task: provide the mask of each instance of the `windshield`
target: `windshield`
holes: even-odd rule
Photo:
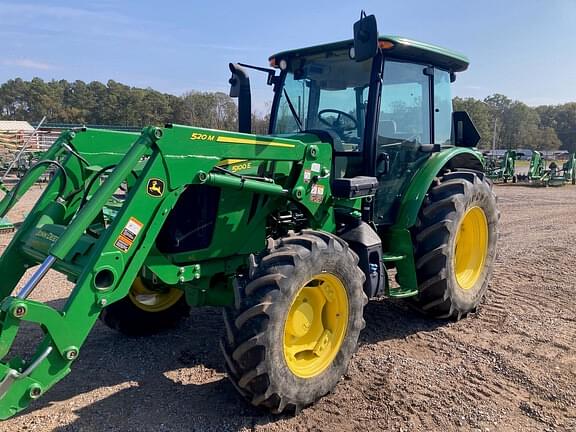
[[[294,133],[303,130],[326,130],[338,138],[334,140],[335,150],[348,152],[361,151],[363,137],[371,69],[371,61],[357,62],[349,58],[347,50],[325,53],[320,55],[294,59],[286,74],[283,89],[278,102],[276,121],[273,130],[275,134]]]

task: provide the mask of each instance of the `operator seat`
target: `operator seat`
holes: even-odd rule
[[[396,136],[397,132],[396,122],[393,120],[381,120],[378,124],[378,144],[387,144],[395,142],[398,140]]]

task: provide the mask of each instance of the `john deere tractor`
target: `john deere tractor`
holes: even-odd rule
[[[0,258],[0,358],[0,418],[5,419],[24,409],[67,375],[82,352],[81,348],[97,320],[127,335],[151,334],[172,327],[195,306],[223,306],[224,332],[221,348],[229,379],[249,403],[275,412],[298,411],[332,390],[347,369],[364,326],[363,309],[371,297],[404,298],[431,318],[460,319],[476,309],[486,291],[494,261],[497,233],[497,205],[479,153],[473,149],[479,137],[466,112],[452,112],[450,85],[468,66],[468,59],[446,49],[400,37],[378,35],[374,16],[364,17],[354,25],[354,39],[282,52],[270,57],[270,68],[264,68],[274,95],[268,135],[250,134],[250,85],[245,66],[232,65],[232,95],[239,97],[239,133],[171,124],[147,127],[139,134],[90,129],[67,130],[0,204],[0,217],[6,213],[46,168],[54,167],[55,174]],[[62,273],[75,284],[66,303],[60,310],[30,298],[49,270]],[[44,331],[44,339],[29,358],[7,356],[22,322],[34,323]]]

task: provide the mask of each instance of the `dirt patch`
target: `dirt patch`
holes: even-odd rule
[[[330,430],[463,431],[576,431],[576,279],[573,266],[576,254],[576,187],[539,189],[520,186],[497,186],[501,214],[499,254],[486,302],[476,315],[456,323],[425,320],[399,302],[386,300],[370,303],[366,310],[367,326],[361,337],[361,345],[347,373],[333,393],[295,417],[275,417],[251,408],[238,397],[225,377],[217,344],[223,330],[218,308],[199,309],[177,330],[148,338],[128,339],[97,323],[70,375],[22,414],[0,424],[1,431],[191,431],[233,431],[240,430],[279,431]],[[34,297],[60,307],[72,288],[61,275],[50,273]],[[36,189],[11,213],[12,220],[20,220],[40,191]],[[25,328],[21,340],[24,344],[36,338],[34,329]],[[6,245],[10,236],[1,236],[0,242]]]

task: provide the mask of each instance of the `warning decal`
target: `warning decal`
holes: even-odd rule
[[[311,201],[316,203],[320,203],[323,201],[324,193],[324,186],[316,184],[312,186],[311,191]]]
[[[129,249],[144,225],[142,223],[133,217],[131,217],[124,228],[122,232],[118,237],[114,244],[116,248],[126,253]]]

